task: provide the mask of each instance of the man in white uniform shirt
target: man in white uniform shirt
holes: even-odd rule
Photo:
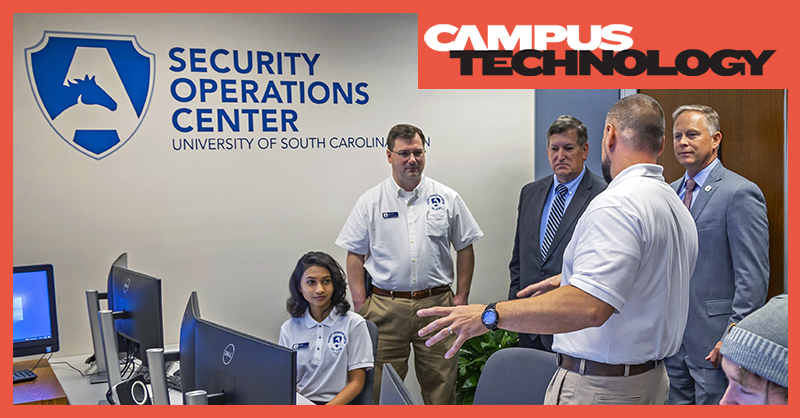
[[[564,254],[562,276],[528,286],[525,290],[534,297],[483,305],[427,309],[419,312],[420,316],[445,315],[419,331],[421,336],[440,330],[427,341],[431,345],[454,333],[459,337],[446,355],[454,355],[466,339],[498,327],[518,332],[554,334],[553,350],[557,353],[560,367],[549,384],[545,404],[666,404],[670,383],[662,360],[678,351],[686,324],[689,298],[689,282],[697,257],[697,231],[689,212],[662,176],[663,168],[655,163],[663,148],[665,125],[663,112],[659,104],[649,96],[638,94],[621,99],[608,111],[602,143],[603,173],[609,186],[591,202],[579,221]]]
[[[427,347],[417,331],[433,319],[416,317],[417,310],[435,306],[467,305],[474,265],[473,243],[483,234],[461,197],[454,190],[423,175],[425,160],[425,136],[418,127],[402,124],[392,128],[387,136],[387,158],[392,167],[392,176],[368,191],[359,198],[335,243],[348,251],[346,268],[355,310],[377,325],[379,334],[374,393],[377,405],[379,397],[383,363],[390,362],[402,379],[406,377],[410,347],[414,346],[415,368],[425,404],[454,404],[457,358],[442,359],[447,348],[443,346]],[[454,273],[450,245],[456,250],[456,269]],[[365,284],[365,268],[371,278],[371,283]],[[454,296],[450,286],[455,279],[457,286]],[[370,286],[371,293],[368,297],[366,286]]]

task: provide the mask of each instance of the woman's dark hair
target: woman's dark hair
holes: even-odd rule
[[[301,280],[305,271],[311,266],[318,266],[327,269],[330,274],[334,290],[331,299],[331,307],[335,308],[335,312],[341,316],[345,316],[350,309],[350,305],[346,298],[346,287],[345,274],[338,262],[329,255],[322,252],[309,252],[299,259],[289,281],[289,288],[291,296],[287,299],[286,306],[288,311],[292,317],[298,318],[302,317],[309,306],[308,302],[304,298],[300,289]]]

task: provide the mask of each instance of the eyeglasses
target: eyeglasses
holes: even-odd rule
[[[407,150],[403,150],[398,152],[393,150],[390,150],[391,152],[396,154],[403,159],[407,159],[412,155],[417,159],[419,159],[423,157],[426,151],[423,149],[412,150],[414,151]]]

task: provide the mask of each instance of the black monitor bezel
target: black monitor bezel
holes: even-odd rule
[[[210,334],[224,335],[232,341],[245,344],[250,347],[259,346],[288,355],[288,361],[280,364],[288,367],[291,377],[291,383],[285,387],[286,392],[281,392],[276,397],[282,399],[280,402],[264,404],[285,404],[292,405],[296,404],[297,356],[295,351],[277,344],[205,319],[200,318],[198,298],[196,292],[192,292],[185,311],[181,327],[181,340],[180,344],[181,358],[181,388],[184,394],[194,390],[205,390],[210,397],[215,394],[210,392],[215,389],[206,386],[214,379],[212,375],[223,370],[216,362],[203,361],[207,353],[216,359],[217,353],[221,364],[223,343],[217,351],[205,346],[202,337]],[[226,404],[250,404],[245,399],[251,398],[252,393],[266,389],[254,386],[244,390],[249,390],[248,396],[237,395],[215,398],[214,403],[218,402]],[[244,362],[252,365],[249,370],[259,370],[259,365],[270,364],[266,358],[262,361]],[[254,381],[260,379],[247,372],[246,377],[235,374],[231,377]],[[242,372],[241,365],[230,364],[238,372]],[[213,400],[209,399],[210,405]],[[240,361],[238,357],[235,361]]]
[[[148,310],[145,318],[149,318],[147,326],[136,324],[139,329],[147,329],[147,331],[140,331],[156,337],[154,342],[149,339],[145,339],[140,335],[133,335],[120,328],[129,321],[141,321],[141,317],[137,317],[137,312],[125,312],[122,318],[114,320],[115,331],[118,336],[118,341],[132,341],[139,344],[139,348],[134,354],[146,367],[147,363],[146,350],[152,348],[163,348],[164,344],[163,307],[161,279],[114,264],[111,269],[108,305],[113,312],[122,312],[119,301],[123,294],[122,289],[124,282],[117,277],[126,277],[135,278],[139,281],[141,286],[145,286],[153,301],[157,301],[157,307],[156,311]],[[117,351],[124,352],[123,347],[119,346]],[[153,318],[157,312],[157,320]]]
[[[13,269],[14,274],[21,273],[39,272],[43,271],[46,272],[47,280],[49,310],[51,333],[51,337],[47,339],[17,342],[13,343],[13,358],[31,355],[45,354],[57,352],[60,348],[56,304],[57,297],[55,292],[54,275],[52,264],[38,264],[36,265],[14,266]]]

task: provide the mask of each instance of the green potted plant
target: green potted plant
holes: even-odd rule
[[[499,329],[470,339],[465,342],[459,351],[459,367],[456,385],[457,404],[466,405],[472,405],[477,384],[485,363],[492,354],[500,349],[518,346],[519,337],[517,333]]]

